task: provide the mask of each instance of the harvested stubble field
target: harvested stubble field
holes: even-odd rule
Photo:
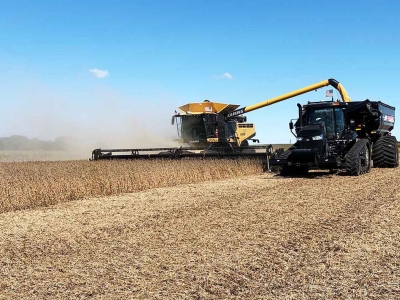
[[[284,178],[270,174],[257,174],[222,180],[155,188],[118,196],[88,198],[35,209],[12,211],[0,214],[0,299],[400,299],[400,168],[392,170],[374,168],[371,173],[358,177],[352,177],[322,173],[312,174],[307,178]],[[112,165],[104,164],[101,169],[107,174]],[[77,167],[73,168],[62,172],[84,172]],[[175,174],[176,170],[166,168],[165,172]],[[145,171],[150,176],[153,169],[149,166]],[[40,178],[46,174],[29,175]],[[64,196],[52,194],[55,198]]]

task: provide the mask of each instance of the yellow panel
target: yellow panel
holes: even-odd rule
[[[210,143],[214,142],[218,142],[219,139],[217,138],[207,138],[207,142],[211,142]]]
[[[232,111],[233,111],[241,105],[228,104],[216,103],[214,101],[213,106],[215,108],[216,112],[223,113],[228,113]]]
[[[179,109],[188,114],[192,114],[211,113],[221,113],[219,112],[227,113],[236,109],[239,105],[228,104],[213,102],[203,102],[199,103],[190,103],[179,107]]]

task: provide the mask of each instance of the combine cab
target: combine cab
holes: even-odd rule
[[[259,141],[252,139],[256,135],[254,123],[246,123],[247,119],[243,116],[238,116],[227,118],[226,115],[232,112],[240,105],[227,104],[212,102],[206,100],[201,103],[192,103],[184,105],[179,108],[182,112],[175,115],[172,119],[172,124],[176,123],[177,127],[178,135],[181,139],[180,142],[192,146],[207,148],[211,145],[218,148],[225,148],[238,151],[241,146],[249,147],[248,140]]]

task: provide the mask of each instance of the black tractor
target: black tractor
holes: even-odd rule
[[[372,101],[368,100],[363,101],[347,102],[332,101],[310,102],[306,105],[302,106],[298,103],[298,111],[299,115],[297,121],[289,123],[290,129],[296,137],[296,142],[289,149],[270,160],[270,166],[279,166],[281,176],[305,175],[310,169],[346,170],[349,175],[357,176],[361,174],[370,172],[371,167],[386,168],[394,168],[399,166],[398,143],[395,137],[391,135],[395,121],[395,108],[379,101]]]

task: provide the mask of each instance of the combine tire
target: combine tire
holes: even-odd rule
[[[367,139],[361,139],[353,145],[353,146],[349,151],[346,156],[346,170],[348,174],[354,176],[358,176],[365,173],[369,173],[371,168],[371,161],[370,148]]]
[[[385,136],[378,139],[378,141],[374,144],[373,149],[372,158],[374,167],[381,168],[395,168],[399,166],[399,161],[398,144],[395,136]]]

